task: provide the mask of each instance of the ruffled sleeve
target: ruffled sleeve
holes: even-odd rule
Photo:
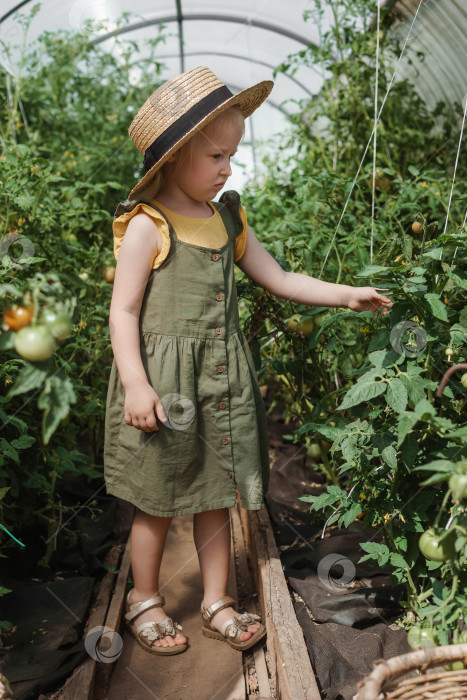
[[[242,219],[243,229],[238,235],[235,242],[234,255],[234,262],[239,261],[242,257],[245,251],[247,235],[247,218],[246,213],[244,208],[241,204],[239,207],[240,218]]]
[[[162,247],[159,253],[157,254],[152,262],[152,268],[157,269],[164,261],[168,254],[170,247],[170,238],[168,225],[166,219],[157,211],[149,205],[143,203],[139,203],[129,212],[124,213],[113,221],[114,253],[115,259],[117,260],[120,247],[129,222],[136,214],[143,212],[152,217],[158,226],[162,242]]]

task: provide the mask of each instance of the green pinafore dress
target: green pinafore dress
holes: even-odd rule
[[[141,357],[149,382],[161,400],[168,420],[167,426],[158,421],[159,431],[148,433],[126,424],[124,417],[124,392],[114,358],[110,372],[105,420],[104,473],[107,492],[130,502],[146,513],[167,517],[235,506],[237,485],[243,507],[250,509],[261,509],[270,474],[265,410],[252,357],[245,337],[240,328],[234,272],[234,244],[243,227],[238,213],[239,195],[233,191],[225,193],[217,205],[229,238],[221,248],[207,248],[179,240],[173,227],[168,221],[171,243],[169,253],[160,267],[151,271],[144,294],[139,321]],[[152,203],[146,202],[165,217]]]

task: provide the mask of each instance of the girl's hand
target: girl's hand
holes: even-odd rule
[[[347,305],[349,309],[356,311],[364,311],[369,310],[376,314],[381,307],[392,306],[393,302],[386,296],[378,294],[377,289],[385,290],[384,288],[364,287],[351,287],[349,298]],[[383,307],[382,314],[384,315],[388,313],[388,309]]]
[[[146,432],[152,432],[160,430],[155,418],[164,423],[168,421],[159,397],[149,383],[141,385],[139,384],[125,391],[125,401],[124,405],[125,417],[125,422],[129,425]]]

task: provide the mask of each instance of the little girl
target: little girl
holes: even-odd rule
[[[229,508],[234,506],[238,489],[243,508],[260,509],[270,479],[265,411],[250,351],[239,325],[233,262],[250,278],[273,294],[303,304],[376,311],[392,302],[372,287],[355,287],[324,282],[308,276],[284,271],[262,246],[248,226],[236,192],[225,192],[218,204],[212,201],[231,175],[230,158],[235,155],[244,130],[244,120],[266,99],[274,83],[266,80],[235,95],[208,69],[200,66],[165,83],[150,96],[132,122],[128,133],[143,157],[147,173],[132,190],[128,202],[118,206],[114,223],[114,249],[117,262],[109,322],[114,359],[108,388],[104,455],[106,491],[137,506],[131,533],[131,556],[134,587],[127,596],[126,618],[135,637],[146,650],[159,654],[177,654],[187,649],[181,626],[163,613],[164,599],[159,594],[159,570],[171,517],[192,513],[194,536],[205,591],[201,607],[203,633],[238,650],[248,649],[266,634],[258,615],[234,612],[232,599],[226,595],[230,555]]]

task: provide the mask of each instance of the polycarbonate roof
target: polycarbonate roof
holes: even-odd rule
[[[387,0],[386,6],[401,15],[405,20],[398,30],[403,38],[406,35],[414,17],[416,17],[409,39],[410,56],[414,62],[411,66],[407,61],[408,56],[404,56],[400,68],[401,75],[410,79],[430,107],[434,107],[439,100],[450,104],[462,102],[467,93],[467,0],[401,0]],[[417,52],[422,52],[424,56],[423,60],[416,57]]]
[[[162,76],[167,78],[199,65],[208,65],[234,92],[261,80],[272,78],[273,69],[288,56],[319,40],[318,33],[312,22],[303,21],[303,13],[311,8],[309,0],[237,0],[233,2],[218,0],[91,0],[42,0],[41,10],[33,20],[29,34],[32,40],[44,30],[67,29],[90,33],[86,20],[105,20],[108,24],[108,30],[103,29],[91,37],[104,42],[112,49],[112,32],[123,13],[130,12],[132,17],[124,30],[126,36],[142,45],[144,39],[157,36],[159,23],[165,24],[165,40],[157,57],[167,66]],[[323,82],[319,72],[309,68],[301,68],[294,77],[278,76],[273,92],[268,100],[268,115],[266,121],[273,128],[283,122],[275,112],[289,113],[298,109],[294,101],[315,93]],[[19,31],[13,20],[16,9],[26,13],[37,0],[18,1],[1,0],[0,36],[10,42]]]
[[[114,47],[113,31],[117,28],[117,21],[125,12],[131,14],[120,36],[137,42],[144,57],[144,40],[158,36],[160,23],[164,25],[164,41],[159,45],[156,58],[165,65],[161,78],[166,79],[200,65],[209,66],[234,93],[264,79],[273,79],[274,68],[292,54],[319,40],[318,32],[312,21],[304,21],[303,16],[313,5],[307,0],[169,0],[42,0],[41,9],[32,21],[28,35],[32,41],[45,30],[65,29],[85,33],[111,51]],[[302,66],[292,78],[280,73],[274,80],[275,86],[269,98],[247,122],[247,132],[238,159],[250,172],[255,163],[255,145],[285,128],[288,115],[298,109],[298,101],[319,91],[322,84],[321,72]],[[11,46],[21,41],[21,30],[14,18],[16,10],[27,15],[37,0],[0,0],[0,37]],[[87,20],[103,21],[107,26],[97,32],[91,30]],[[245,176],[239,173],[239,179],[232,178],[231,185],[240,189]],[[325,12],[325,21],[331,21],[332,14],[329,7]]]
[[[247,166],[255,163],[254,145],[283,130],[287,122],[287,115],[299,110],[298,101],[319,91],[323,80],[323,71],[308,67],[300,67],[293,76],[281,74],[273,78],[273,68],[310,43],[319,43],[319,32],[312,19],[304,21],[304,14],[315,8],[315,0],[42,0],[41,9],[32,21],[28,36],[32,41],[45,30],[67,29],[85,33],[111,51],[115,49],[114,32],[123,13],[131,13],[123,29],[123,36],[137,43],[144,57],[144,39],[158,36],[160,23],[164,25],[164,41],[159,44],[156,59],[165,65],[161,78],[166,79],[198,65],[207,65],[235,92],[264,79],[274,79],[276,85],[267,100],[249,120],[241,159]],[[402,13],[404,20],[397,30],[403,40],[411,27],[410,43],[412,66],[404,58],[398,69],[398,78],[408,76],[431,105],[441,98],[449,103],[461,100],[467,91],[465,80],[465,66],[467,27],[467,0],[380,0],[382,5]],[[21,40],[21,30],[14,18],[16,11],[28,13],[38,0],[0,0],[0,38],[12,46]],[[323,32],[331,25],[333,18],[331,5],[323,0]],[[98,31],[89,27],[88,20],[104,21],[106,26]],[[426,54],[422,63],[414,56],[418,49]],[[416,22],[411,26],[415,14]]]

